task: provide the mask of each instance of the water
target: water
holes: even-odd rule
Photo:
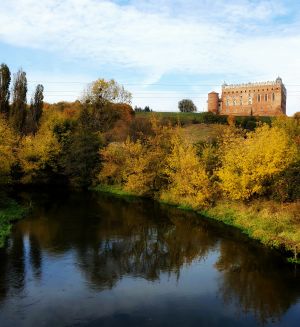
[[[30,217],[17,223],[5,249],[0,251],[0,327],[31,326],[215,326],[300,326],[300,274],[293,265],[287,265],[279,255],[249,240],[238,231],[204,219],[194,214],[148,201],[138,200],[129,201],[104,195],[79,193],[68,195],[23,194],[24,202],[34,202],[35,208]]]

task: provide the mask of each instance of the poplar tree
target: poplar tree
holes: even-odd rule
[[[9,100],[10,94],[9,89],[11,78],[11,74],[9,69],[7,65],[3,63],[0,67],[0,112],[6,115],[7,118],[9,111]]]
[[[26,109],[27,81],[26,74],[21,68],[14,76],[12,92],[12,103],[10,116],[11,122],[13,126],[17,132],[23,133],[25,125],[26,113]]]
[[[38,84],[35,91],[33,98],[31,100],[29,111],[27,119],[27,132],[32,133],[36,133],[38,129],[40,120],[42,115],[43,105],[43,101],[44,97],[43,93],[44,89],[43,85],[39,84]]]

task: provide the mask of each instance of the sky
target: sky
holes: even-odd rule
[[[99,78],[114,79],[133,94],[133,106],[149,106],[156,111],[178,111],[178,101],[184,98],[192,99],[200,112],[207,110],[207,93],[211,91],[220,92],[224,81],[229,84],[275,80],[277,76],[281,77],[287,89],[287,113],[291,115],[300,110],[300,1],[295,0],[107,0],[0,0],[0,62],[6,63],[14,74],[20,68],[26,71],[29,88],[29,99],[37,83],[42,83],[45,88],[45,102],[72,101],[80,98],[87,84]]]

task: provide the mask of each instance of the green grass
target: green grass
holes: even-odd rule
[[[217,115],[207,112],[200,112],[184,113],[177,111],[179,112],[135,112],[136,117],[148,118],[154,115],[159,119],[163,121],[169,121],[173,124],[177,124],[178,122],[182,125],[197,124],[223,124],[227,125],[227,116],[223,115]],[[239,125],[243,125],[243,122],[253,119],[255,122],[257,118],[261,122],[270,124],[274,118],[270,117],[261,117],[239,116],[235,116],[236,124]]]
[[[123,190],[121,187],[109,185],[98,185],[92,188],[93,189],[91,190],[99,192],[108,193],[118,196],[123,197],[136,197],[138,196],[133,193],[131,193]]]
[[[204,123],[209,124],[218,123],[223,124],[227,124],[227,116],[218,116],[211,113],[205,112],[181,113],[183,112],[135,112],[136,117],[149,118],[154,115],[154,116],[163,121],[168,121],[174,124],[180,123],[181,125],[196,124]]]
[[[283,249],[293,254],[293,258],[288,262],[300,263],[300,261],[297,257],[300,252],[300,203],[292,203],[284,205],[271,201],[256,201],[249,204],[244,204],[239,202],[227,201],[217,203],[214,207],[199,212],[206,217],[217,220],[240,229],[251,238],[257,240],[266,245],[271,247]]]
[[[17,220],[22,218],[26,214],[27,210],[19,205],[13,200],[6,200],[4,204],[1,205],[0,212],[0,248],[4,246],[6,238],[8,237],[11,231],[12,223]]]

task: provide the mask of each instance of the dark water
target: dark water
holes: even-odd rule
[[[193,214],[151,202],[138,200],[128,201],[103,195],[80,194],[51,196],[42,194],[38,196],[24,194],[25,201],[35,202],[35,209],[30,217],[16,224],[6,249],[0,251],[0,327],[29,326],[221,326],[300,326],[300,273],[292,266],[286,265],[280,256],[247,239],[237,231],[203,219]]]

